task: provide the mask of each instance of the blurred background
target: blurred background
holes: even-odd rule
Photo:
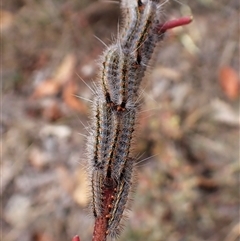
[[[144,101],[138,122],[139,126],[134,155],[138,160],[137,174],[138,178],[136,190],[133,194],[134,199],[125,228],[119,240],[124,241],[240,241],[239,200],[239,92],[239,16],[240,4],[238,0],[183,0],[167,2],[163,14],[166,20],[192,14],[195,20],[188,26],[169,31],[165,39],[156,51],[142,87],[142,94]],[[85,141],[91,108],[90,102],[77,98],[77,95],[87,99],[93,98],[91,92],[80,78],[90,85],[97,77],[99,57],[105,47],[97,38],[109,45],[115,37],[120,17],[119,4],[93,0],[14,0],[1,2],[1,63],[2,69],[1,126],[0,130],[2,138],[1,187],[2,210],[1,215],[2,241],[68,241],[78,233],[83,241],[90,241],[93,228],[93,220],[87,207],[89,189],[84,171]]]

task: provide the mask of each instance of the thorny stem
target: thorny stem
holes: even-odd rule
[[[92,241],[106,241],[107,236],[108,234],[107,227],[108,219],[111,218],[107,215],[109,207],[111,203],[114,192],[114,188],[105,188],[105,190],[103,190],[104,202],[104,208],[102,216],[96,218],[95,223]],[[161,34],[165,33],[168,30],[177,27],[181,26],[186,25],[192,22],[193,18],[192,16],[185,16],[187,17],[182,17],[178,19],[168,21],[163,24],[159,25],[157,28],[158,33]],[[72,241],[80,241],[80,240],[79,236],[74,236],[76,237],[73,237]]]

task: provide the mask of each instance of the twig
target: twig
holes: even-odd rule
[[[104,204],[103,211],[102,215],[96,218],[95,223],[94,230],[93,234],[92,241],[105,241],[107,237],[108,233],[107,229],[108,221],[109,217],[110,219],[109,212],[110,207],[111,209],[111,204],[114,197],[114,188],[112,187],[109,188],[105,186],[105,188],[103,191],[104,202],[102,203]]]
[[[172,29],[176,27],[187,25],[193,21],[193,17],[191,16],[184,16],[186,17],[182,17],[178,19],[170,20],[163,24],[158,26],[158,28],[161,34],[162,33],[163,33],[170,29]]]

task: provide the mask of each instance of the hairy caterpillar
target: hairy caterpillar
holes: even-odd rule
[[[160,22],[161,12],[161,7],[160,0],[122,0],[121,3],[125,20],[121,32],[118,37],[117,41],[107,48],[103,55],[98,78],[99,82],[96,88],[96,96],[93,101],[93,112],[91,130],[88,140],[88,159],[91,190],[91,204],[93,214],[96,220],[100,220],[102,226],[106,226],[105,236],[109,235],[115,238],[120,232],[121,226],[129,198],[129,194],[132,186],[135,161],[131,153],[133,136],[139,105],[139,88],[155,46],[162,39],[167,28],[162,31]],[[173,27],[182,24],[180,20],[178,24],[170,23],[168,27]],[[94,236],[99,235],[98,229],[94,229]]]

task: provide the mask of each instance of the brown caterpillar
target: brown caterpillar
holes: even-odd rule
[[[100,66],[100,71],[99,75],[100,83],[97,89],[97,94],[93,101],[93,114],[91,127],[92,131],[88,139],[88,152],[89,174],[91,181],[91,204],[93,213],[96,219],[100,217],[104,214],[107,219],[107,234],[115,238],[120,233],[122,221],[125,213],[133,181],[134,165],[135,161],[131,153],[133,136],[139,105],[139,88],[147,66],[155,46],[162,38],[157,31],[157,27],[160,21],[161,10],[159,1],[155,0],[134,0],[130,1],[126,0],[122,0],[121,5],[124,14],[125,20],[119,39],[104,52]],[[106,211],[104,194],[107,190],[112,190],[111,202],[108,206]]]

